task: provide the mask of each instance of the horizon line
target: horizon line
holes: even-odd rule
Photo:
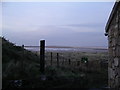
[[[44,47],[49,48],[104,48],[108,49],[108,46],[64,46],[52,45],[48,45]],[[36,45],[34,46],[26,45],[23,47],[41,47]]]

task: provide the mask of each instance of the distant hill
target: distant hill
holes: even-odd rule
[[[35,75],[37,71],[38,73],[39,71],[38,67],[37,69],[36,66],[38,63],[39,65],[39,56],[37,54],[33,53],[32,52],[25,49],[23,47],[17,46],[11,42],[10,42],[4,38],[3,37],[0,37],[1,38],[2,38],[2,71],[3,81],[5,80],[20,79],[29,78]]]

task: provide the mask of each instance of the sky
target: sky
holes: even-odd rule
[[[105,30],[105,26],[106,24],[114,4],[113,2],[3,2],[2,5],[2,36],[3,36],[10,41],[16,44],[21,46],[23,44],[26,46],[38,46],[40,41],[44,39],[46,42],[46,46],[69,46],[82,47],[103,46],[107,46],[107,37],[104,36]]]

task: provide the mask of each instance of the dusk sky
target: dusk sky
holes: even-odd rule
[[[112,9],[114,2],[15,2],[6,2],[2,3],[2,36],[9,40],[17,45],[23,45],[21,44],[27,45],[38,46],[41,39],[45,39],[46,41],[46,46],[52,46],[50,45],[59,46],[75,46],[80,47],[103,46],[107,46],[107,37],[104,36],[105,30],[105,26],[106,24]]]

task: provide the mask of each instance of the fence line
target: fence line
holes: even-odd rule
[[[69,57],[67,58],[63,55],[63,53],[59,53],[57,52],[55,53],[55,52],[50,52],[45,55],[45,61],[46,63],[45,64],[46,64],[46,66],[56,66],[58,68],[62,66],[63,67],[64,66],[64,67],[72,67],[73,65],[74,67],[80,67],[81,65],[85,66],[84,64],[86,64],[81,62],[81,59],[82,57],[79,60],[72,60],[72,58]],[[81,63],[82,63],[82,64]]]
[[[46,52],[49,54],[45,54],[42,56],[39,57],[42,59],[44,55],[44,57],[45,58],[44,62],[39,61],[41,62],[39,63],[44,63],[40,65],[40,69],[41,68],[45,66],[51,66],[62,67],[60,66],[65,67],[75,67],[76,69],[76,67],[80,68],[84,68],[95,69],[99,68],[102,69],[103,67],[100,61],[97,60],[93,62],[91,61],[87,62],[89,61],[85,61],[85,63],[83,59],[83,62],[82,60],[83,56],[81,54],[78,59],[76,58],[74,52],[73,54],[69,53],[71,54],[65,56],[64,54],[66,53],[58,52],[60,53],[56,52]],[[99,64],[99,67],[96,65],[96,67],[93,65],[95,64]],[[87,56],[84,56],[84,58],[85,60],[87,58],[88,60]],[[41,49],[40,51],[41,54]],[[72,57],[70,56],[73,55]],[[41,48],[41,46],[39,47]],[[43,71],[44,73],[44,70]]]
[[[91,60],[93,59],[86,56],[82,56],[82,55],[76,58],[75,56],[74,58],[74,53],[72,57],[71,55],[73,54],[68,55],[70,54],[66,54],[63,52],[64,53],[60,52],[46,52],[45,59],[45,63],[46,61],[45,65],[47,66],[58,67],[56,68],[61,67],[63,67],[77,69],[83,70],[94,71],[100,71],[102,67],[106,67],[105,66],[101,66],[100,61],[101,60]]]

